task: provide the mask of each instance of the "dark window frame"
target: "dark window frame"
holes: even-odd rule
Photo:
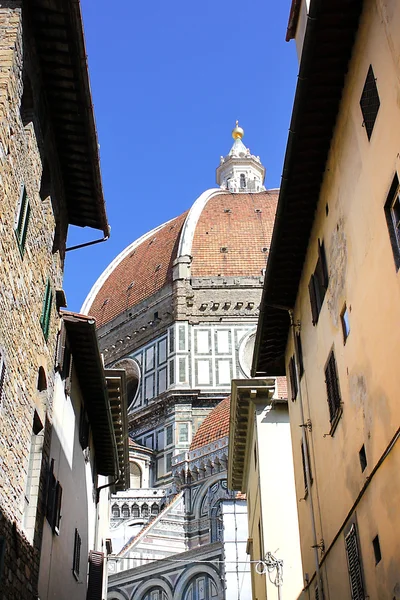
[[[42,308],[42,312],[40,318],[40,324],[46,343],[48,340],[50,330],[51,314],[53,296],[53,292],[51,286],[50,279],[47,279],[45,291]]]
[[[325,365],[325,380],[327,395],[327,399],[329,411],[331,428],[330,435],[333,436],[343,411],[339,380],[334,349],[332,348]]]
[[[379,564],[382,560],[382,556],[380,544],[379,535],[377,534],[373,539],[372,541],[374,553],[375,561],[375,565]]]
[[[362,124],[366,131],[368,139],[370,141],[380,106],[380,100],[375,76],[373,70],[372,65],[370,65],[367,74],[360,100],[360,106],[363,118],[363,122]]]
[[[365,586],[365,581],[363,569],[360,544],[359,541],[358,530],[355,519],[353,519],[346,529],[344,533],[345,549],[347,562],[351,596],[352,600],[362,600],[366,597]]]
[[[397,272],[400,268],[400,221],[398,221],[393,209],[394,203],[399,202],[399,211],[400,209],[400,182],[397,173],[395,173],[384,208],[392,249]]]
[[[301,336],[300,332],[297,332],[295,336],[296,352],[298,360],[299,378],[300,379],[301,379],[304,373],[304,368],[303,353],[302,349]]]
[[[311,486],[313,482],[312,472],[310,459],[309,448],[307,441],[304,445],[304,441],[302,438],[301,443],[301,454],[302,460],[303,476],[305,495],[305,499],[307,496],[309,491],[307,483],[306,471],[305,452],[306,451],[307,452],[307,456],[309,468],[310,480]]]
[[[1,405],[3,400],[4,392],[4,387],[6,372],[6,367],[4,354],[0,349],[0,407]]]
[[[15,223],[14,230],[21,257],[23,257],[25,251],[27,234],[29,223],[31,209],[25,185],[22,183],[18,205],[16,218]]]
[[[329,283],[329,275],[326,258],[324,242],[318,239],[318,258],[315,269],[310,279],[309,286],[309,292],[312,316],[312,322],[314,326],[317,324]]]
[[[297,378],[296,373],[296,369],[295,356],[293,355],[290,359],[288,364],[289,378],[291,393],[291,399],[293,403],[296,400],[298,392]]]
[[[61,512],[62,498],[62,487],[60,483],[56,478],[54,474],[54,459],[51,459],[51,461],[48,473],[46,508],[46,518],[50,525],[54,534],[59,535],[60,533]]]
[[[82,542],[81,537],[77,528],[75,528],[74,544],[73,561],[73,565],[72,569],[73,575],[77,581],[78,579],[79,581],[80,567],[81,546]]]

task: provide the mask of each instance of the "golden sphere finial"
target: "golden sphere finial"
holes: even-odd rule
[[[240,127],[238,123],[238,120],[236,120],[236,125],[232,132],[232,135],[233,139],[242,139],[244,135],[244,132],[243,128]]]

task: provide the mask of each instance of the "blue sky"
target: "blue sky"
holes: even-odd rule
[[[70,310],[78,311],[91,287],[103,270],[120,251],[145,232],[186,210],[205,189],[215,186],[215,171],[221,155],[227,154],[232,144],[231,131],[237,118],[245,130],[244,142],[254,154],[259,155],[267,171],[266,187],[279,187],[298,68],[294,42],[284,42],[291,0],[249,0],[245,3],[238,0],[180,0],[144,2],[121,0],[113,7],[104,0],[81,0],[94,107],[99,139],[104,192],[112,237],[105,243],[67,253],[64,285]],[[68,244],[72,245],[100,237],[99,232],[87,229],[70,228]]]

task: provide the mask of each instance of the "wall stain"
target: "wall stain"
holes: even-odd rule
[[[344,228],[344,222],[342,216],[339,220],[330,240],[328,266],[329,272],[328,307],[335,328],[339,326],[339,318],[342,307],[339,303],[342,297],[345,284],[347,265],[347,243]]]

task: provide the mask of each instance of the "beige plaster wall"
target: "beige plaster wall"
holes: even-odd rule
[[[295,320],[300,320],[305,372],[301,382],[306,420],[311,419],[313,431],[308,433],[313,480],[311,494],[315,510],[318,542],[323,538],[326,554],[322,555],[324,580],[332,598],[351,599],[348,579],[342,527],[362,488],[399,426],[400,417],[398,352],[400,347],[398,316],[400,301],[400,274],[396,269],[384,209],[394,174],[400,174],[400,6],[397,1],[369,0],[365,4],[344,90],[339,116],[328,160],[295,308]],[[358,526],[367,593],[370,599],[383,597],[400,598],[400,546],[398,535],[400,520],[395,507],[400,495],[400,450],[398,444],[383,463],[355,510]],[[301,455],[300,398],[289,406],[291,424],[304,572],[313,575],[314,567],[309,511],[310,495],[305,499]],[[317,325],[312,326],[308,284],[317,262],[318,239],[324,240],[330,280]],[[324,368],[332,347],[335,353],[343,407],[343,414],[333,435],[329,435],[330,428]],[[380,98],[380,107],[370,141],[366,133],[359,103],[369,65],[373,67]],[[344,344],[340,315],[345,302],[349,310],[351,333]],[[377,533],[380,540],[383,560],[376,566],[371,542]],[[361,473],[359,451],[364,443],[368,464],[365,471]],[[289,338],[287,360],[294,354],[293,345]]]

